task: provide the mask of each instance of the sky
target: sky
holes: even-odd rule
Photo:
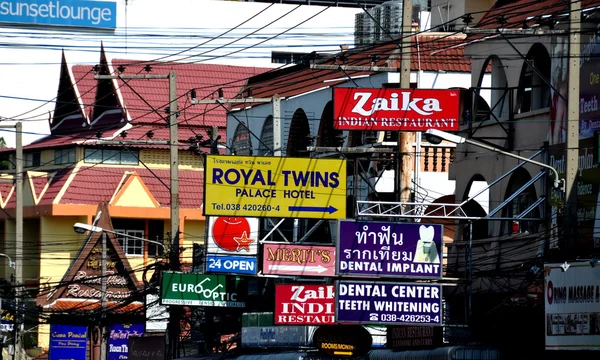
[[[0,27],[0,33],[3,39],[0,43],[0,125],[13,125],[17,120],[23,123],[23,142],[27,144],[49,133],[48,121],[55,106],[54,99],[57,94],[61,55],[64,49],[68,64],[98,64],[101,42],[109,58],[217,63],[230,65],[272,67],[279,66],[270,64],[271,51],[338,52],[340,45],[353,45],[354,17],[361,9],[230,1],[202,0],[127,0],[117,0],[117,28],[114,32],[46,27],[44,30],[12,26]],[[14,130],[0,130],[0,134],[11,148],[15,143]]]

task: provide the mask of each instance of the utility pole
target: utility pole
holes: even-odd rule
[[[16,200],[15,209],[15,246],[14,263],[15,307],[14,336],[13,342],[14,346],[13,359],[19,360],[23,349],[21,337],[22,332],[20,328],[21,324],[18,324],[19,314],[19,309],[21,306],[22,286],[24,278],[23,275],[23,160],[22,125],[21,121],[13,125],[0,125],[0,129],[5,129],[14,128],[16,133],[15,150],[15,196]]]
[[[102,235],[102,240],[101,279],[101,310],[100,335],[101,333],[100,342],[100,360],[107,360],[107,335],[105,330],[106,322],[105,324],[106,314],[106,305],[107,283],[107,245],[106,232],[103,231],[101,237]]]
[[[400,159],[397,177],[399,196],[400,203],[410,202],[411,198],[410,184],[411,180],[411,170],[413,166],[412,153],[413,152],[412,145],[414,137],[414,133],[403,131],[399,132],[398,143]],[[399,84],[401,89],[410,89],[411,54],[411,49],[412,43],[411,39],[412,27],[412,0],[403,0],[403,15],[401,37],[400,62],[400,79]]]
[[[155,74],[133,75],[122,74],[118,75],[95,75],[95,80],[132,79],[169,79],[169,100],[168,113],[170,164],[170,216],[171,250],[171,270],[180,271],[179,250],[179,179],[178,156],[178,145],[179,147],[177,116],[178,111],[176,86],[177,82],[176,72],[172,70],[167,74]],[[175,355],[180,330],[177,307],[171,307],[168,334],[167,338],[169,342],[168,346],[169,358],[173,358]]]
[[[565,199],[566,203],[565,215],[565,227],[567,231],[564,235],[565,241],[564,243],[570,254],[575,245],[576,233],[576,220],[577,204],[576,179],[578,168],[579,142],[579,127],[580,65],[580,55],[581,3],[578,1],[570,1],[569,51],[568,90],[568,103],[567,130],[565,146],[566,148]]]

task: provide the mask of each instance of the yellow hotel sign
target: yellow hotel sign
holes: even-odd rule
[[[309,218],[326,219],[341,219],[346,217],[346,160],[333,159],[232,156],[207,155],[205,167],[205,181],[204,214],[213,216],[256,217]]]

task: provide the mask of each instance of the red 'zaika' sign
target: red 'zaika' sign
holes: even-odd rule
[[[378,130],[401,131],[424,131],[430,129],[435,129],[445,131],[459,131],[460,90],[424,89],[376,89],[354,88],[334,88],[333,96],[334,108],[334,128],[341,130]]]
[[[334,324],[335,306],[335,285],[284,284],[276,284],[275,324],[312,325]]]

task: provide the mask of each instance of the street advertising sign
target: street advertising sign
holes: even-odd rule
[[[343,323],[368,324],[377,324],[386,325],[390,324],[433,325],[442,325],[441,285],[437,284],[415,283],[397,283],[367,282],[339,280],[336,286],[336,321]]]
[[[310,284],[276,284],[275,291],[275,324],[304,325],[335,324],[334,312],[335,300],[334,285]]]
[[[346,217],[346,160],[302,158],[206,155],[205,178],[204,211],[205,215],[239,217],[269,217],[292,218],[338,219]]]
[[[565,272],[561,267],[565,264],[545,264],[544,268],[545,278],[545,294],[546,350],[597,350],[600,343],[600,272],[598,268],[592,267],[589,261],[571,263]]]
[[[161,360],[165,359],[165,336],[159,336],[137,337],[133,336],[129,338],[129,360]]]
[[[341,130],[364,130],[401,131],[424,131],[430,129],[435,129],[445,131],[458,131],[460,115],[460,90],[424,89],[388,89],[376,88],[372,89],[336,87],[333,91],[334,115],[334,128]]]
[[[339,221],[338,230],[336,272],[339,276],[398,277],[423,278],[442,278],[443,243],[443,225],[435,224],[384,222],[373,222],[349,220]]]
[[[312,276],[318,276],[322,277],[335,275],[335,266],[334,262],[335,256],[335,246],[319,246],[277,243],[265,243],[263,246],[263,265],[262,274],[279,275]]]
[[[55,0],[30,0],[26,1],[16,0],[3,0],[0,4],[0,22],[15,24],[52,26],[69,27],[76,27],[100,29],[116,29],[116,1],[111,1]]]
[[[443,342],[442,339],[443,338],[442,327],[422,326],[390,325],[387,328],[387,339],[386,343],[388,348],[399,350],[406,350],[429,349],[441,346]]]
[[[245,307],[245,302],[244,297],[247,292],[245,288],[246,283],[236,276],[216,275],[209,275],[193,273],[169,272],[163,270],[161,285],[161,304],[168,305],[203,306],[218,307]]]
[[[109,330],[108,347],[107,360],[127,360],[129,352],[129,336],[138,337],[144,334],[144,323],[135,323],[133,324],[115,324],[111,325]]]
[[[312,326],[262,326],[258,327],[242,327],[241,332],[241,342],[243,347],[309,347],[312,343],[312,334],[316,328]]]
[[[371,334],[363,326],[351,325],[326,325],[318,327],[313,336],[313,344],[317,349],[326,354],[336,357],[365,356],[371,349],[373,342]]]
[[[225,217],[220,216],[216,217],[209,217],[208,222],[208,236],[206,248],[206,254],[246,256],[244,255],[256,255],[258,251],[259,223],[259,219],[255,218],[233,217]]]
[[[50,329],[50,339],[49,360],[61,360],[65,359],[76,360],[87,360],[87,326],[51,324]]]
[[[207,254],[206,259],[206,273],[224,273],[233,274],[256,275],[257,271],[257,258],[248,256],[224,256]]]

